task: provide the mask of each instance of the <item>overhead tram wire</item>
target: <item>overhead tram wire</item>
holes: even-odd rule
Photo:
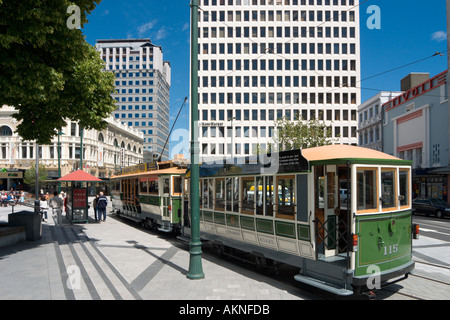
[[[378,76],[394,71],[411,65],[430,59],[437,56],[442,56],[450,50],[447,50],[443,52],[436,52],[432,55],[428,57],[421,59],[418,60],[401,66],[391,69],[375,75],[362,79],[358,82],[360,82],[371,79]]]
[[[189,97],[185,97],[185,98],[183,102],[182,106],[181,106],[176,118],[169,133],[162,151],[158,159],[158,162],[161,162],[162,156],[165,150],[165,148],[167,144],[175,125],[182,110],[188,98]]]

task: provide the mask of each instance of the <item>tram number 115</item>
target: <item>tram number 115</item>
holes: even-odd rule
[[[384,254],[385,256],[388,255],[394,254],[398,252],[398,246],[400,245],[396,244],[392,244],[394,245],[391,245],[384,247]]]

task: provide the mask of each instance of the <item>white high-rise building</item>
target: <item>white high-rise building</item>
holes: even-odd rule
[[[117,110],[113,113],[116,119],[129,126],[142,131],[144,135],[144,163],[159,158],[162,152],[169,133],[169,108],[171,77],[171,67],[169,62],[163,60],[162,48],[151,43],[150,39],[119,39],[115,40],[97,40],[96,47],[101,53],[101,57],[106,63],[106,69],[115,73],[116,77],[115,83],[117,92],[113,97],[117,100]],[[163,161],[169,159],[169,150],[167,144],[162,157]]]
[[[199,130],[200,150],[201,156],[222,157],[251,155],[273,143],[274,121],[283,117],[293,120],[300,119],[319,119],[331,127],[333,136],[339,144],[357,144],[357,108],[361,100],[359,87],[360,74],[359,0],[200,0],[199,21]]]

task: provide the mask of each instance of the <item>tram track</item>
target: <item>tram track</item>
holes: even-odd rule
[[[400,296],[405,297],[409,299],[420,300],[432,300],[437,299],[433,296],[427,296],[427,291],[418,291],[418,293],[413,289],[415,288],[427,286],[424,283],[420,284],[416,283],[421,281],[427,283],[432,283],[431,287],[432,286],[436,286],[436,290],[445,291],[449,291],[448,288],[450,285],[450,281],[445,281],[428,276],[427,276],[425,271],[418,271],[414,270],[413,272],[409,274],[408,280],[406,280],[396,287],[390,286],[385,287],[377,291],[377,296],[384,300],[390,297],[393,297],[390,299],[396,299],[396,296]],[[450,267],[440,265],[426,262],[419,261],[415,261],[417,265],[418,264],[429,266],[435,268],[439,268],[445,270],[450,270]],[[386,293],[389,293],[390,295],[386,297]],[[423,272],[425,274],[420,274],[419,272]]]
[[[438,279],[427,277],[423,275],[418,274],[413,272],[409,275],[415,277],[420,278],[449,286],[450,286],[450,280],[448,281],[443,281]],[[441,269],[448,270],[450,271],[450,267],[445,266],[437,264],[427,262],[419,261],[415,261],[416,264],[421,264]]]

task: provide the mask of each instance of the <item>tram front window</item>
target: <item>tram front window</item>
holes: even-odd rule
[[[377,200],[377,169],[363,168],[357,169],[357,206],[359,213],[372,212],[377,210],[378,203]]]
[[[396,178],[395,169],[385,169],[381,171],[382,201],[382,205],[383,209],[392,208],[397,208],[396,197]]]

